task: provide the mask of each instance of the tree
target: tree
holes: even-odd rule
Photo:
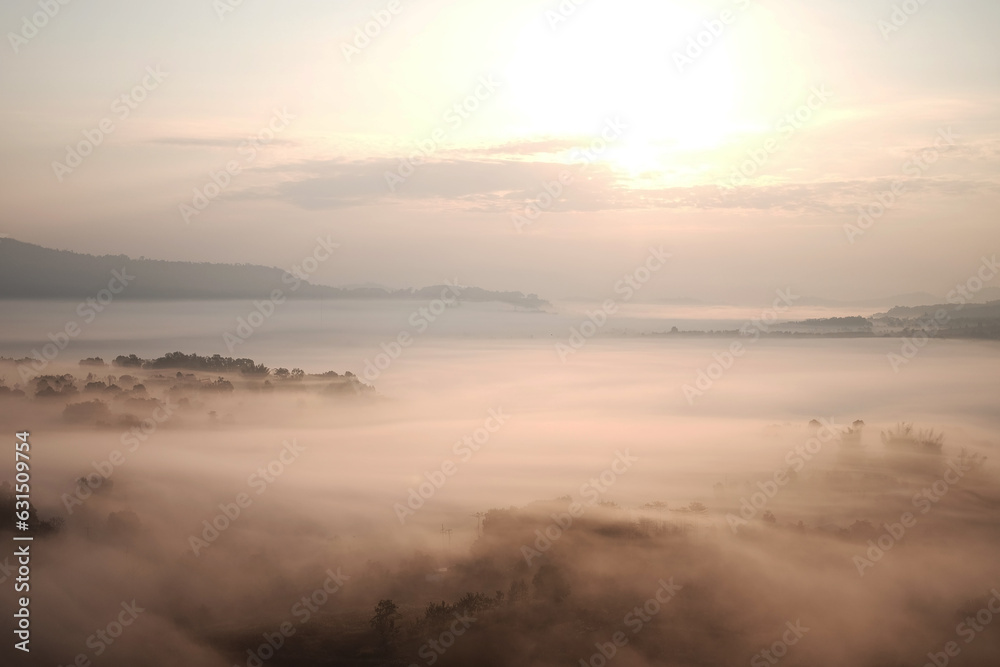
[[[455,608],[443,601],[439,603],[430,602],[425,610],[425,622],[437,623],[445,619],[451,620]]]
[[[143,367],[144,360],[141,359],[134,354],[127,355],[129,356],[120,355],[113,360],[113,365],[120,367]]]
[[[382,599],[377,605],[373,616],[370,621],[371,626],[379,636],[380,644],[384,647],[389,646],[395,639],[400,631],[395,622],[401,618],[397,605],[391,600],[387,599]]]

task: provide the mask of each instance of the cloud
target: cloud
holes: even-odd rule
[[[857,206],[875,201],[878,195],[892,188],[895,178],[878,178],[822,181],[749,186],[726,189],[709,186],[655,190],[647,194],[646,201],[653,207],[725,208],[845,214],[857,213]],[[906,206],[906,198],[920,195],[935,195],[943,197],[955,197],[986,193],[1000,194],[1000,183],[982,180],[939,178],[905,179],[906,189],[899,199],[899,206]]]
[[[146,143],[160,145],[165,145],[185,147],[237,147],[246,142],[248,138],[242,137],[235,137],[231,138],[223,137],[158,137],[146,141]],[[275,138],[267,142],[270,145],[297,145],[297,142],[285,139]]]
[[[585,145],[590,142],[591,138],[548,138],[533,140],[513,141],[476,148],[453,149],[447,152],[469,156],[482,155],[494,157],[507,156],[523,156],[550,155],[570,151]]]
[[[714,183],[668,187],[638,187],[604,162],[585,165],[553,161],[457,158],[437,160],[416,166],[412,174],[391,191],[386,175],[398,173],[401,161],[393,159],[349,160],[316,160],[275,166],[262,170],[273,174],[274,184],[247,188],[228,197],[246,200],[275,199],[309,211],[382,204],[427,202],[439,207],[486,213],[516,213],[543,195],[545,184],[556,181],[564,170],[573,178],[547,212],[653,209],[737,209],[836,214],[854,214],[857,206],[875,201],[878,194],[890,189],[900,176],[759,183],[728,189]],[[959,176],[903,179],[907,188],[899,200],[904,207],[907,199],[922,196],[956,197],[1000,193],[1000,183],[994,180]],[[472,151],[522,150],[527,155],[531,150],[576,144],[554,140],[497,145]]]
[[[329,161],[308,162],[276,168],[286,180],[274,185],[248,189],[232,196],[238,199],[277,199],[308,210],[331,209],[396,201],[445,200],[470,210],[505,212],[513,210],[543,193],[544,183],[557,180],[562,170],[579,173],[581,167],[553,162],[443,160],[418,166],[410,177],[391,191],[385,175],[398,171],[400,164],[399,160]],[[571,184],[564,188],[564,197],[552,210],[600,210],[611,207],[616,192],[615,175],[605,166],[591,165]]]

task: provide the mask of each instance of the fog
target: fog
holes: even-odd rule
[[[0,441],[0,667],[902,667],[1000,666],[1000,262],[997,258],[1000,163],[1000,1],[505,0],[246,1],[17,0],[0,4],[8,58],[0,61],[0,148]]]
[[[31,431],[32,492],[41,534],[32,545],[33,664],[147,665],[553,665],[558,664],[681,665],[719,664],[860,665],[925,664],[930,652],[967,665],[995,664],[1000,642],[988,605],[1000,583],[995,399],[1000,368],[992,343],[934,340],[897,373],[886,361],[899,339],[758,340],[699,395],[684,394],[728,347],[730,340],[596,336],[562,361],[555,348],[566,322],[518,333],[518,319],[556,316],[494,312],[497,321],[515,322],[509,330],[462,335],[455,323],[417,338],[372,379],[364,377],[365,359],[374,359],[400,319],[352,320],[370,343],[330,342],[331,323],[301,330],[276,317],[234,352],[273,368],[269,377],[190,370],[79,366],[80,358],[136,353],[148,359],[174,349],[227,356],[217,329],[164,314],[158,349],[151,343],[156,318],[135,329],[109,317],[46,365],[41,376],[73,375],[77,391],[37,397],[38,379],[22,380],[13,362],[3,362],[0,375],[28,394],[0,396],[0,421],[8,433]],[[59,316],[35,311],[39,347]],[[6,331],[1,354],[22,357],[29,351]],[[119,386],[122,392],[86,387],[88,373]],[[303,377],[275,377],[278,366],[303,367]],[[380,623],[370,624],[380,599],[393,601]],[[67,408],[97,399],[108,408]],[[232,383],[232,391],[213,388],[221,375]],[[122,632],[109,644],[96,631]]]

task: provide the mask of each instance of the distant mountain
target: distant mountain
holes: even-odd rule
[[[839,317],[812,319],[795,322],[785,322],[774,325],[774,328],[790,332],[815,333],[867,333],[873,330],[872,320],[861,316],[850,316],[848,317]]]
[[[945,311],[941,318],[949,321],[960,320],[966,320],[978,322],[990,322],[1000,320],[1000,300],[987,303],[968,303],[960,306],[956,304],[942,304],[913,307],[895,307],[883,314],[878,314],[876,318],[915,319],[932,319],[940,311]]]
[[[925,306],[940,301],[941,297],[924,292],[914,292],[881,298],[843,301],[819,297],[812,297],[806,296],[796,301],[795,306],[847,307],[856,308],[882,308],[898,306]]]
[[[305,299],[428,300],[439,298],[447,286],[439,285],[415,289],[389,289],[377,286],[342,288],[312,284],[281,269],[251,264],[223,264],[137,259],[122,255],[96,256],[48,248],[7,238],[0,241],[0,299],[81,299],[92,298],[110,285],[120,291],[114,298],[133,299],[261,299],[280,289],[285,297]],[[511,291],[497,292],[474,287],[459,287],[458,299],[467,302],[498,302],[532,310],[546,308],[550,304],[536,295]],[[129,283],[125,289],[118,289],[122,281]]]

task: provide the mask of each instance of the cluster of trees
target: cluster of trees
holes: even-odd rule
[[[156,359],[143,359],[134,354],[116,356],[112,363],[115,367],[151,369],[177,369],[216,372],[238,372],[244,375],[261,376],[271,376],[281,379],[299,380],[305,377],[305,372],[299,368],[290,369],[280,367],[273,370],[248,358],[224,357],[218,354],[207,356],[195,354],[185,354],[179,351],[168,353]],[[105,363],[98,357],[81,360],[80,365],[100,365]],[[336,371],[329,371],[318,375],[318,377],[341,377]],[[349,371],[344,373],[344,377],[356,377]]]
[[[21,398],[26,395],[24,391],[20,389],[12,389],[6,386],[6,385],[2,379],[0,379],[0,397]]]
[[[422,618],[418,619],[413,627],[414,634],[419,635],[430,628],[435,628],[451,622],[458,616],[464,615],[473,616],[511,604],[523,601],[527,598],[528,586],[523,580],[517,580],[512,583],[508,595],[498,589],[494,595],[468,592],[454,604],[432,602],[427,605]],[[390,649],[403,633],[404,629],[400,623],[403,617],[397,604],[392,599],[382,599],[376,605],[373,616],[369,619],[369,625],[376,634],[381,649]],[[552,566],[547,565],[542,567],[535,579],[536,588],[551,587],[553,577],[558,580],[555,584],[559,587],[560,601],[568,595],[569,587],[565,580]]]
[[[44,375],[36,377],[25,384],[24,389],[7,387],[4,380],[0,377],[0,398],[23,398],[29,396],[39,399],[56,398],[71,399],[80,395],[81,391],[77,386],[77,378],[68,373],[61,375]],[[83,394],[98,394],[116,396],[122,395],[126,396],[143,397],[147,396],[145,386],[129,375],[123,375],[120,379],[123,386],[119,386],[113,376],[107,376],[107,382],[90,373],[84,381]]]
[[[113,365],[117,367],[155,370],[160,369],[179,369],[222,373],[228,372],[260,377],[273,377],[279,380],[300,380],[306,377],[306,373],[300,368],[289,369],[281,367],[273,369],[247,358],[224,357],[218,354],[207,356],[195,354],[185,354],[179,351],[168,353],[156,359],[143,359],[134,354],[120,355],[113,360]],[[313,377],[328,378],[336,378],[343,377],[353,381],[357,376],[349,370],[342,375],[334,371],[328,371]],[[81,365],[96,365],[104,362],[99,358],[81,360]]]
[[[34,398],[71,398],[77,396],[80,392],[76,385],[77,379],[68,373],[63,375],[46,375],[40,376],[31,381],[28,386],[33,392]],[[131,380],[131,390],[127,390],[114,383],[114,377],[109,377],[107,382],[98,379],[90,373],[85,382],[83,392],[116,395],[128,393],[135,396],[146,396],[146,387],[129,376],[122,376],[122,380]]]
[[[218,354],[210,356],[203,356],[196,354],[185,354],[178,351],[168,353],[156,359],[143,359],[134,354],[126,355],[120,355],[113,360],[113,365],[119,367],[130,367],[148,369],[179,369],[218,372],[239,372],[246,375],[266,375],[270,374],[270,369],[263,364],[259,364],[248,358],[223,357]]]
[[[66,397],[70,397],[80,393],[75,385],[75,379],[72,375],[66,374],[61,376],[49,375],[39,376],[33,381],[35,398]]]

